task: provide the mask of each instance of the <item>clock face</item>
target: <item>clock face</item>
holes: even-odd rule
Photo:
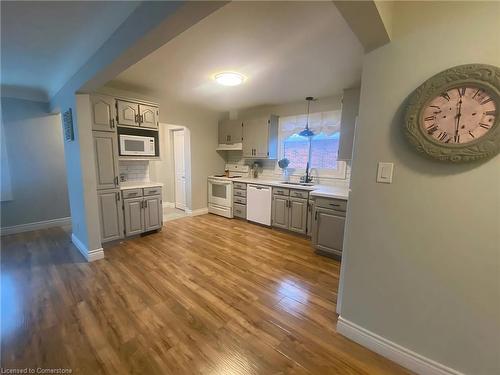
[[[448,144],[465,144],[476,140],[482,137],[490,131],[495,123],[497,112],[497,104],[491,95],[484,89],[468,85],[451,89],[432,99],[424,109],[420,125],[425,133],[438,142]]]

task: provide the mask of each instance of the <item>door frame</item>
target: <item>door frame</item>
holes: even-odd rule
[[[171,129],[171,138],[172,146],[171,150],[173,163],[172,163],[174,179],[173,187],[174,195],[174,207],[181,210],[186,211],[187,196],[186,192],[187,188],[186,175],[186,155],[185,151],[186,143],[186,136],[185,129]],[[177,186],[177,180],[176,159],[180,156],[175,154],[175,135],[180,133],[182,132],[183,141],[184,143],[183,147],[184,151],[183,159],[184,163],[184,190],[183,194],[184,196],[184,207],[177,207],[177,193],[178,195]]]

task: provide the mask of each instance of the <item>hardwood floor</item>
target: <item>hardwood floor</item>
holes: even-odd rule
[[[335,309],[340,262],[314,255],[308,240],[294,235],[212,215],[203,215],[168,222],[162,232],[122,242],[107,249],[103,260],[87,264],[71,243],[69,233],[59,228],[2,237],[1,266],[1,368],[70,368],[77,374],[383,374],[409,374],[406,370],[337,334]]]

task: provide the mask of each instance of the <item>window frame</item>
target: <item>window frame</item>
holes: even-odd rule
[[[347,166],[345,161],[337,160],[337,168],[310,168],[311,175],[318,178],[325,179],[346,179]],[[282,129],[282,123],[280,117],[278,127],[278,161],[284,157],[284,142],[287,137],[284,136]],[[305,175],[305,169],[288,168],[289,176],[299,177]],[[283,174],[282,170],[278,165],[276,160],[275,170],[275,174],[279,175]]]

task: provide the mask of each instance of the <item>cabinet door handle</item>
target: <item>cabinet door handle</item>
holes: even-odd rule
[[[315,214],[315,221],[319,220],[318,219],[318,211],[316,211]]]
[[[111,120],[110,118],[110,125],[111,129],[115,128],[115,121],[113,117]]]
[[[115,176],[114,180],[115,184],[115,186],[118,186],[119,184],[118,176]]]
[[[146,199],[144,202],[144,208],[147,208],[148,207],[148,203]]]
[[[139,115],[139,119],[140,123],[143,123],[144,122],[144,118],[143,115]]]

